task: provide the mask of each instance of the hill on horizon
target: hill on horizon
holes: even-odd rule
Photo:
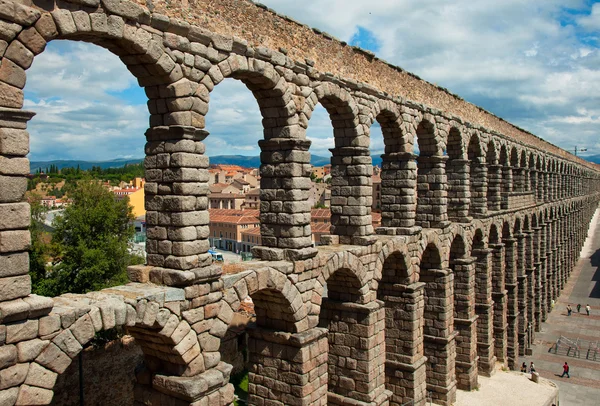
[[[88,170],[95,166],[101,167],[102,169],[123,167],[128,164],[137,164],[143,162],[144,158],[139,158],[125,159],[121,158],[116,160],[100,161],[68,160],[36,161],[30,161],[30,172],[33,173],[38,169],[44,170],[51,165],[56,165],[58,169],[69,168],[75,168],[79,165],[80,169],[84,170]],[[256,168],[260,167],[260,156],[230,155],[218,155],[210,157],[210,164],[217,164],[238,165],[244,167],[249,167]],[[330,158],[316,155],[311,155],[311,164],[315,166],[322,166],[330,163]],[[593,163],[600,164],[600,155],[594,155],[590,156],[581,156],[581,158]],[[380,155],[372,155],[373,165],[381,166],[382,160]]]
[[[30,172],[34,173],[39,169],[44,170],[51,165],[55,165],[58,169],[69,168],[75,168],[79,165],[80,169],[84,170],[88,170],[95,166],[103,169],[110,168],[116,168],[124,166],[128,164],[136,164],[143,162],[144,158],[135,158],[131,159],[118,159],[106,161],[63,160],[41,161],[30,161]],[[230,155],[218,155],[210,157],[210,164],[217,164],[238,165],[244,167],[249,167],[256,168],[260,167],[260,156]],[[322,166],[330,163],[330,158],[316,155],[311,155],[311,164],[315,166]],[[381,159],[378,155],[373,157],[373,162],[376,166],[381,164]]]

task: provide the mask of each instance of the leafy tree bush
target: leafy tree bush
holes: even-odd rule
[[[36,293],[49,296],[55,296],[66,292],[83,293],[127,282],[126,269],[132,259],[128,251],[128,245],[134,234],[133,215],[127,199],[118,200],[98,182],[89,180],[79,181],[69,195],[73,200],[73,204],[67,207],[62,216],[57,216],[54,221],[55,230],[52,236],[54,262],[54,266],[46,272],[45,278],[40,278],[34,286]]]

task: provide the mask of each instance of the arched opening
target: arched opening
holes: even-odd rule
[[[533,153],[529,153],[528,164],[529,184],[528,193],[532,194],[531,195],[532,203],[533,204],[537,203],[536,198],[538,185],[537,184],[538,179],[537,174],[535,159]]]
[[[340,244],[357,244],[362,245],[368,242],[368,236],[374,233],[371,214],[372,194],[372,162],[369,150],[369,138],[359,122],[357,109],[350,94],[337,88],[333,84],[325,83],[315,89],[317,100],[311,107],[312,110],[318,101],[327,111],[333,127],[334,147],[331,152],[331,233]],[[313,99],[307,99],[308,103],[313,103]]]
[[[487,197],[486,195],[487,203],[487,207],[488,211],[497,211],[501,209],[501,199],[503,176],[502,171],[502,167],[499,161],[498,151],[497,150],[496,145],[493,140],[489,140],[487,147],[487,153],[486,160],[488,167],[488,174]]]
[[[468,255],[467,248],[463,238],[460,234],[455,236],[450,248],[449,266],[454,276],[453,286],[454,306],[454,322],[458,335],[456,339],[456,375],[458,388],[464,390],[472,390],[477,387],[477,378],[478,372],[477,361],[477,322],[473,298],[475,294],[475,271],[474,258]]]
[[[313,401],[322,404],[327,400],[326,385],[328,352],[326,331],[321,329],[311,329],[309,334],[305,331],[299,333],[299,318],[306,314],[302,309],[302,304],[297,305],[294,296],[298,299],[296,288],[289,286],[285,287],[278,289],[270,288],[260,289],[251,295],[256,314],[256,328],[247,328],[248,336],[249,366],[247,404],[260,404],[271,401],[281,401],[289,391],[284,390],[291,382],[295,382],[298,392],[292,396],[300,401],[307,404]],[[273,387],[267,391],[263,390],[267,378],[273,381]],[[286,291],[292,297],[286,298]]]
[[[331,403],[344,404],[351,399],[363,402],[372,402],[385,391],[385,355],[384,312],[383,303],[379,301],[365,302],[365,295],[368,287],[359,281],[357,263],[351,269],[349,264],[343,264],[330,274],[327,280],[319,318],[319,327],[326,328],[329,348],[328,363],[328,398]],[[363,374],[356,370],[361,366]]]
[[[449,133],[447,147],[448,160],[447,165],[448,191],[448,216],[449,220],[459,222],[468,220],[470,200],[469,183],[469,162],[466,158],[462,137],[460,132],[456,127],[452,127]]]
[[[205,154],[209,156],[208,185],[210,192],[208,204],[209,221],[208,238],[212,254],[216,257],[223,254],[226,271],[244,258],[249,258],[253,247],[262,245],[261,219],[269,220],[270,194],[265,192],[265,216],[260,216],[262,194],[260,170],[262,163],[258,141],[263,139],[263,129],[261,109],[255,97],[242,80],[226,78],[211,90],[209,107],[205,117],[206,128],[210,135],[205,140]],[[265,237],[276,237],[269,229],[271,223],[267,221],[265,225]],[[263,156],[265,165],[271,164],[268,151]]]
[[[546,197],[544,196],[547,190],[546,185],[546,174],[544,170],[543,171],[544,165],[541,156],[537,156],[536,166],[537,178],[537,183],[536,181],[537,186],[535,191],[537,203],[542,203],[546,201]]]
[[[500,152],[500,164],[502,167],[502,190],[501,188],[502,198],[501,209],[505,210],[509,208],[509,198],[511,193],[513,189],[513,175],[510,160],[507,149],[506,145],[502,145]]]
[[[417,170],[417,199],[416,224],[424,228],[443,228],[447,223],[447,186],[445,166],[447,156],[443,155],[441,147],[436,136],[435,124],[424,118],[419,124],[416,131],[416,135],[418,147]]]
[[[521,176],[522,182],[522,189],[523,193],[530,193],[530,182],[529,171],[528,167],[527,154],[524,148],[521,152],[519,162],[519,167],[522,174]]]
[[[332,217],[331,208],[331,189],[335,186],[332,172],[331,151],[335,148],[334,133],[330,116],[325,107],[317,102],[310,116],[310,120],[307,130],[307,138],[311,143],[311,164],[312,168],[311,181],[311,188],[309,197],[309,201],[311,206],[311,226],[313,242],[317,246],[328,242],[326,237],[322,243],[321,237],[331,235],[331,221]],[[340,179],[336,178],[335,183]]]
[[[127,283],[127,266],[145,262],[144,149],[144,134],[148,125],[148,99],[129,67],[106,47],[115,50],[107,41],[89,38],[90,43],[67,40],[55,40],[47,43],[40,37],[45,46],[37,50],[35,59],[25,47],[22,54],[32,56],[31,66],[25,71],[6,56],[2,59],[2,67],[12,67],[14,75],[8,79],[12,85],[23,88],[23,107],[36,113],[28,124],[28,130],[2,129],[3,134],[11,132],[22,145],[18,148],[23,152],[1,150],[4,160],[20,163],[21,172],[10,173],[2,179],[1,203],[27,201],[31,207],[31,226],[13,235],[18,240],[31,242],[31,247],[12,245],[17,252],[8,252],[9,258],[21,258],[20,262],[12,261],[10,272],[26,284],[20,283],[23,292],[17,296],[30,301],[29,293],[52,297],[68,293],[84,293]],[[82,389],[87,401],[100,404],[111,402],[134,403],[134,371],[144,365],[145,358],[138,341],[128,334],[122,324],[98,333],[91,331],[74,342],[70,356],[79,357],[80,363],[74,362],[58,375],[51,388],[54,393],[47,400],[55,404],[67,404],[67,400],[78,399]],[[49,314],[53,306],[52,300],[37,296],[41,302],[39,311],[27,323],[38,323],[37,317]],[[96,361],[104,357],[115,357],[115,362],[100,368]],[[118,396],[106,393],[103,384],[113,386]],[[3,122],[1,126],[11,127],[9,120]],[[58,327],[53,333],[65,335]],[[39,346],[38,354],[49,342]],[[99,383],[99,376],[107,376]],[[33,27],[27,33],[37,32]],[[80,383],[80,368],[83,378]]]
[[[403,404],[410,401],[421,402],[425,397],[425,369],[423,361],[422,336],[424,303],[423,298],[423,283],[414,283],[408,269],[407,258],[401,252],[394,252],[385,259],[382,270],[382,278],[377,289],[377,299],[384,303],[385,313],[385,376],[386,388],[392,392],[391,402],[395,404]]]
[[[378,233],[385,233],[399,227],[409,227],[413,225],[415,216],[414,211],[415,204],[414,199],[414,179],[409,178],[415,168],[409,168],[414,165],[414,160],[406,152],[406,138],[401,129],[401,120],[395,106],[384,106],[375,117],[375,121],[371,128],[371,153],[373,157],[374,171],[372,180],[373,188],[372,199],[373,219],[373,227],[379,228]],[[383,154],[378,158],[373,153],[383,149]]]
[[[468,157],[470,164],[470,172],[469,183],[471,199],[470,214],[475,217],[484,215],[487,211],[487,167],[485,162],[485,158],[479,136],[477,133],[472,133],[468,147]]]
[[[453,312],[453,276],[450,270],[442,268],[442,262],[439,250],[435,245],[430,243],[421,256],[419,281],[425,283],[424,297],[425,301],[424,322],[423,334],[424,338],[424,354],[427,358],[426,366],[427,390],[431,392],[434,402],[445,405],[450,405],[455,399],[456,383],[454,346],[455,348]]]
[[[511,165],[513,176],[512,174],[513,184],[512,191],[515,193],[519,193],[523,192],[524,188],[522,174],[519,163],[519,155],[516,147],[512,147],[510,154],[510,167]]]

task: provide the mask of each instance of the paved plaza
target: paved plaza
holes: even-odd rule
[[[560,392],[560,406],[585,405],[600,405],[600,354],[597,361],[587,360],[588,342],[600,341],[600,233],[599,210],[592,220],[589,236],[582,253],[582,257],[570,277],[547,320],[535,337],[535,344],[532,356],[522,357],[520,362],[534,362],[537,370],[541,376],[550,379],[558,385]],[[567,355],[565,346],[560,347],[557,354],[549,350],[560,336],[575,340],[579,338],[583,344],[579,357]],[[569,364],[571,378],[560,378],[565,360]],[[591,306],[591,315],[587,316],[585,310],[586,303]],[[567,313],[567,307],[570,303],[574,313],[569,317]],[[581,312],[577,313],[576,304],[581,304]]]

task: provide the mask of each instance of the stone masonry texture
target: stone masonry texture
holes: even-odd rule
[[[594,166],[371,54],[246,0],[187,1],[68,0],[0,0],[0,401],[2,405],[52,405],[61,378],[98,332],[119,328],[131,336],[143,355],[128,367],[134,405],[221,406],[233,404],[232,366],[223,361],[220,347],[242,302],[251,297],[257,322],[248,329],[249,399],[251,405],[400,405],[410,401],[424,406],[429,393],[436,404],[452,405],[458,389],[476,389],[478,376],[492,374],[497,361],[516,369],[519,356],[531,353],[535,336],[567,282],[585,238],[589,222],[600,201],[600,171]],[[149,123],[145,146],[147,230],[147,264],[128,268],[130,283],[102,291],[48,298],[32,294],[28,267],[30,208],[24,199],[29,147],[27,123],[35,113],[22,110],[27,70],[49,41],[61,39],[91,42],[118,55],[148,96]],[[224,80],[241,80],[256,99],[262,114],[260,219],[262,246],[253,248],[256,260],[243,263],[243,272],[226,276],[208,253],[208,166],[203,139],[211,136],[205,126],[211,91]],[[331,230],[318,248],[312,247],[310,222],[310,143],[305,137],[312,113],[319,103],[329,112],[335,141],[332,151]],[[382,227],[372,229],[372,168],[369,133],[373,122],[381,123],[385,146],[381,177]]]

